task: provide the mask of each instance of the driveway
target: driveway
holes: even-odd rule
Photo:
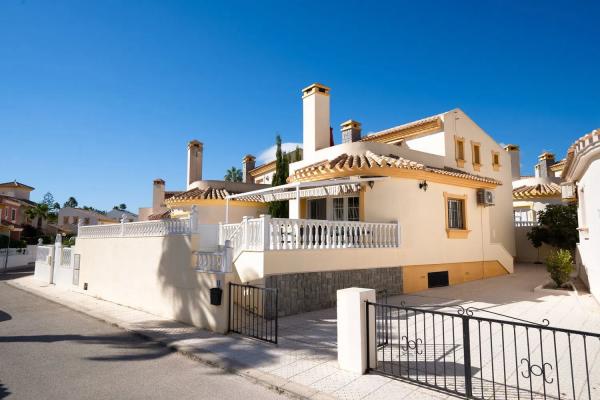
[[[457,314],[457,306],[476,308],[472,316],[526,324],[531,321],[533,328],[475,320],[470,322],[473,384],[475,396],[489,398],[542,398],[545,392],[548,398],[600,398],[600,340],[589,337],[584,342],[583,338],[544,330],[544,319],[553,327],[600,333],[600,306],[589,293],[582,291],[577,295],[562,295],[534,292],[533,288],[545,282],[547,275],[544,265],[522,264],[515,266],[515,274],[448,287],[432,289],[410,295],[396,296],[388,299],[389,304],[412,306],[422,309]],[[377,341],[388,343],[378,349],[378,369],[427,384],[465,393],[464,351],[461,319],[427,313],[384,309],[378,311],[378,316],[387,315],[387,324],[379,317]],[[359,385],[353,385],[351,377],[332,378],[335,371],[327,368],[327,362],[335,365],[336,349],[336,312],[334,308],[283,318],[279,321],[282,343],[292,342],[304,349],[311,349],[329,357],[320,360],[320,365],[286,365],[271,371],[292,380],[318,386],[320,382],[328,387],[320,389],[342,398]],[[395,393],[388,384],[382,384],[364,395],[351,397],[370,399],[381,398]],[[586,375],[590,376],[590,387],[586,385]],[[406,388],[396,385],[399,394]]]

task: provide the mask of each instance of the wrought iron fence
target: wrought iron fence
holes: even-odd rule
[[[367,321],[375,321],[375,336],[367,339],[374,345],[368,349],[376,352],[376,362],[371,364],[369,369],[470,398],[489,399],[600,399],[600,334],[573,330],[550,327],[547,320],[537,323],[480,309],[457,307],[455,313],[442,311],[449,306],[410,307],[403,304],[399,306],[366,302]],[[482,312],[492,314],[494,318],[481,317]]]
[[[277,289],[229,283],[229,302],[228,331],[249,337],[273,343],[277,343],[278,335],[278,293]]]

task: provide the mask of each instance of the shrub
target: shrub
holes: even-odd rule
[[[547,257],[546,262],[547,269],[550,274],[551,279],[553,280],[558,287],[562,287],[565,283],[569,281],[570,275],[573,269],[572,258],[570,251],[562,249],[554,251]]]

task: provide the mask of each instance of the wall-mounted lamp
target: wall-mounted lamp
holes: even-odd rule
[[[425,191],[427,190],[428,186],[428,185],[427,181],[424,180],[419,183],[419,189],[421,189]]]
[[[371,180],[372,181],[368,181],[368,183],[367,183],[369,187],[370,188],[372,189],[375,183],[375,182]]]

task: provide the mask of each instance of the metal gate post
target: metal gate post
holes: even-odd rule
[[[228,302],[227,321],[227,332],[231,332],[231,325],[230,327],[231,321],[231,314],[232,302],[231,304],[232,298],[232,283],[228,281]]]
[[[366,371],[364,372],[368,372],[371,370],[370,355],[370,327],[369,306],[369,302],[365,300],[365,304],[366,310],[365,309],[366,325],[366,358],[367,362]]]
[[[463,331],[463,339],[464,361],[465,387],[465,393],[467,398],[472,398],[473,395],[472,390],[472,381],[471,358],[470,339],[469,318],[465,316],[461,316]]]

